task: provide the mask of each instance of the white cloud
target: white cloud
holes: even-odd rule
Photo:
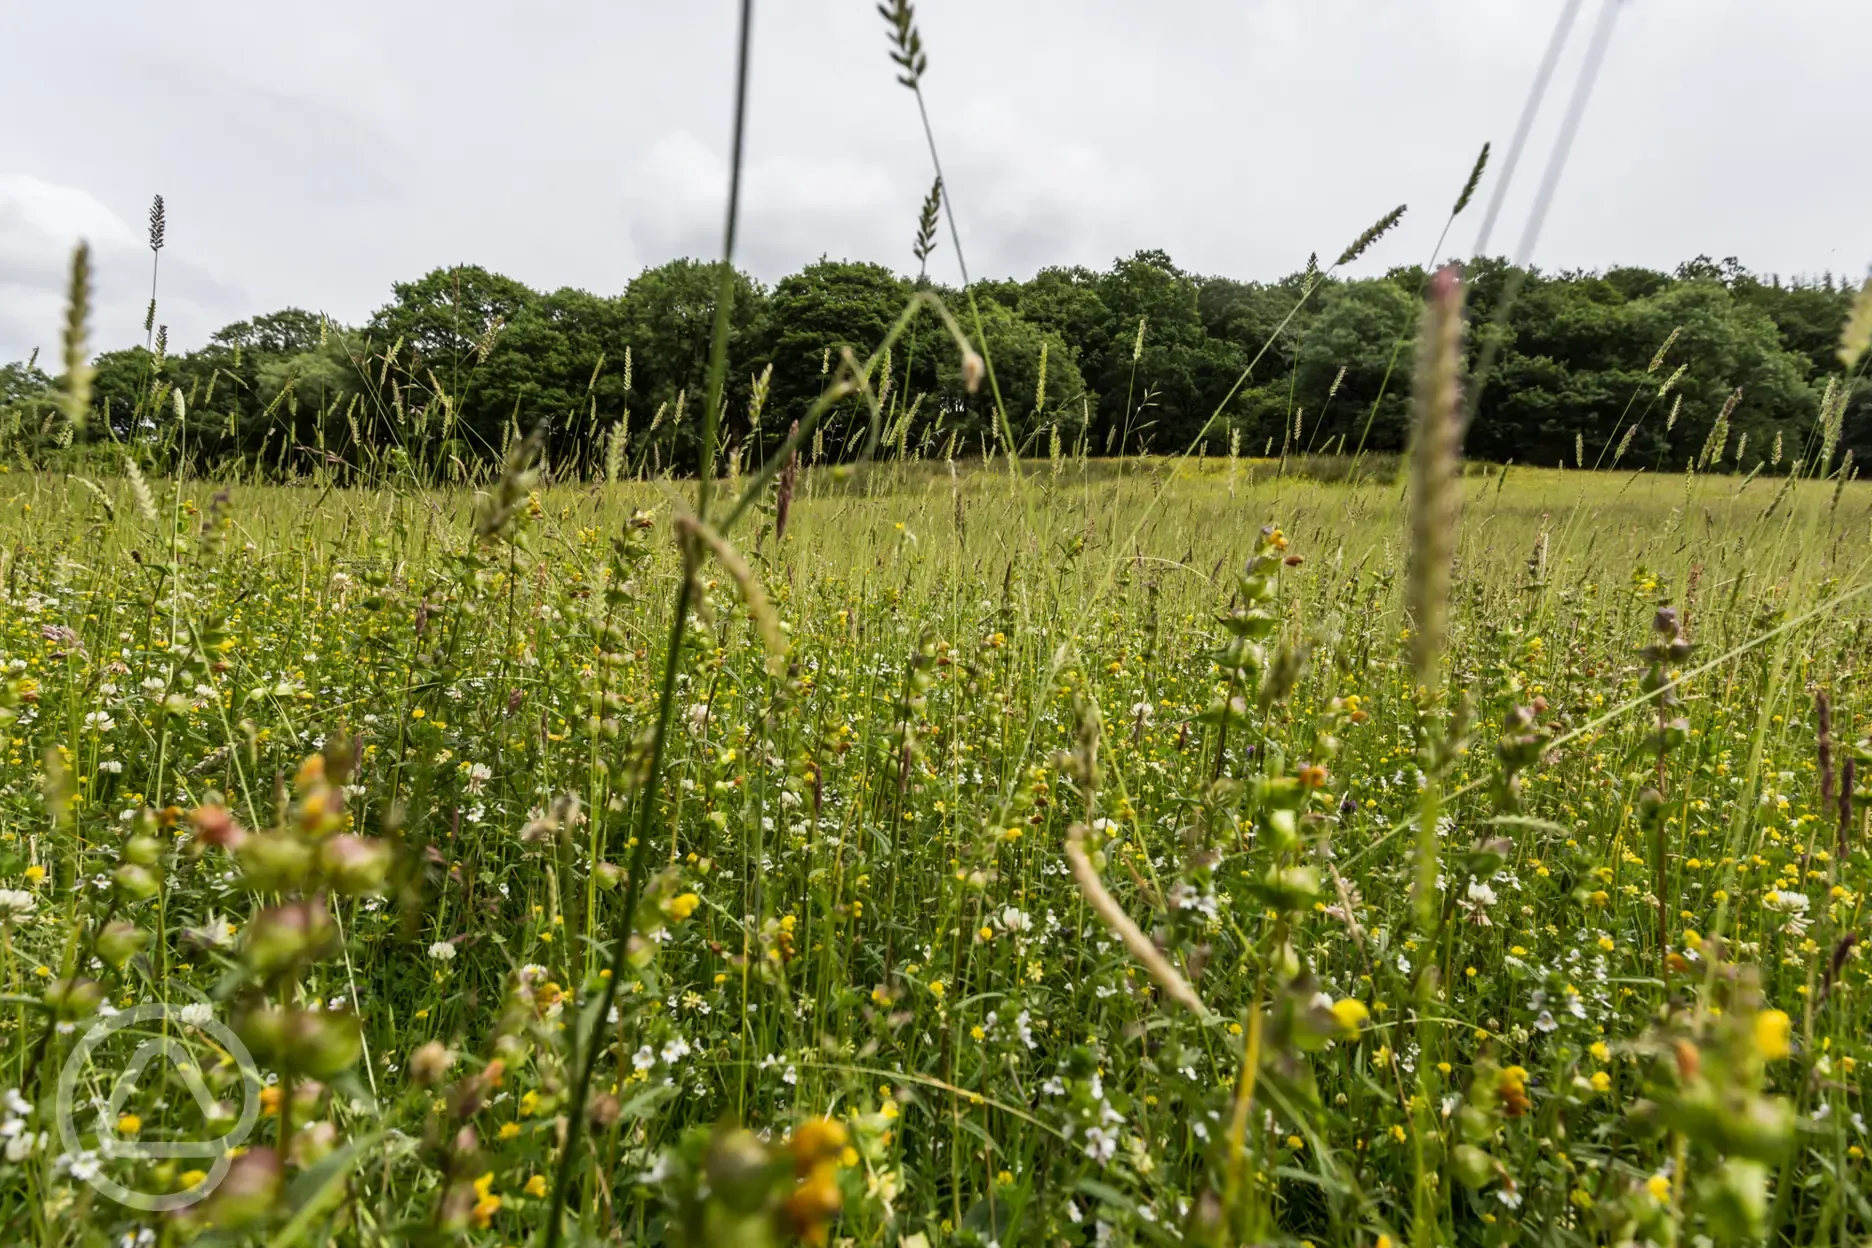
[[[960,226],[974,276],[1026,275],[1041,265],[1079,263],[1148,245],[1140,197],[1121,181],[1101,151],[1088,141],[1037,143],[1021,129],[1016,109],[1006,100],[990,98],[973,102],[966,108],[953,144],[959,156],[950,168],[950,194],[961,194]],[[900,270],[908,269],[918,210],[932,178],[921,148],[910,144],[879,159],[865,159],[851,147],[830,144],[823,149],[750,159],[744,172],[737,262],[763,280],[774,280],[818,256],[879,262]],[[719,253],[728,174],[725,152],[685,129],[656,140],[623,183],[623,214],[631,246],[644,265],[678,256],[711,257]],[[954,280],[953,244],[944,219],[933,264],[939,277]]]
[[[98,247],[133,242],[136,235],[120,217],[82,188],[55,185],[29,175],[0,175],[0,227],[10,235],[15,231],[31,232],[69,246],[80,238],[91,240]]]
[[[765,280],[773,281],[823,251],[837,258],[877,259],[886,254],[886,230],[897,210],[894,180],[881,166],[869,166],[835,153],[808,153],[798,159],[751,159],[743,175],[738,263]],[[687,130],[654,141],[624,186],[624,217],[632,248],[646,266],[677,256],[707,258],[719,255],[728,172],[724,155]]]
[[[89,244],[92,264],[91,338],[94,349],[108,350],[141,342],[149,297],[151,260],[145,223],[132,227],[121,214],[83,188],[18,174],[0,177],[0,358],[22,357],[37,346],[48,363],[60,350],[72,251],[80,240]],[[241,293],[215,280],[194,260],[164,251],[157,316],[178,343],[198,341],[227,320],[225,309],[241,306]]]
[[[1015,101],[998,94],[973,99],[962,111],[954,137],[947,142],[959,226],[973,276],[1026,276],[1041,266],[1083,264],[1101,267],[1119,254],[1165,244],[1147,237],[1152,225],[1145,214],[1150,205],[1144,188],[1124,175],[1122,153],[1108,152],[1109,141],[1065,136],[1026,124]],[[898,233],[907,240],[911,221],[904,215]]]
[[[29,175],[0,176],[0,347],[12,347],[15,355],[39,347],[47,363],[57,354],[72,249],[81,238],[90,242],[96,262],[116,266],[134,245],[135,234],[118,215],[81,188],[54,184]]]
[[[732,4],[586,5],[565,22],[499,0],[456,0],[442,24],[429,6],[326,0],[313,21],[297,10],[228,0],[172,0],[95,20],[94,4],[13,4],[7,16],[10,47],[84,47],[93,72],[74,96],[64,59],[21,55],[0,76],[0,114],[33,122],[0,128],[0,359],[51,341],[70,237],[92,231],[100,259],[99,343],[139,342],[148,271],[141,215],[156,190],[170,202],[161,311],[178,346],[193,346],[223,322],[294,304],[357,321],[388,299],[390,284],[454,262],[480,263],[536,286],[616,291],[642,266],[719,251],[734,37]],[[1157,247],[1194,272],[1269,279],[1336,250],[1397,202],[1413,206],[1401,228],[1357,265],[1361,273],[1425,259],[1482,140],[1496,142],[1491,182],[1562,0],[1189,0],[1173,7],[1094,0],[945,0],[918,11],[931,64],[925,88],[973,274],[1024,277],[1042,264],[1108,265],[1115,256]],[[1861,0],[1650,0],[1626,5],[1535,260],[1547,267],[1674,264],[1699,252],[1737,256],[1758,271],[1859,273],[1872,255],[1872,167],[1848,156],[1856,82],[1826,68],[1872,36],[1872,6]],[[757,10],[739,262],[769,282],[823,254],[913,268],[909,242],[931,174],[913,96],[895,83],[874,6],[842,0],[789,0]],[[1588,0],[1496,232],[1498,247],[1516,240],[1600,0]],[[931,270],[953,281],[955,254],[945,235]],[[1450,236],[1459,251],[1473,240],[1479,207]]]

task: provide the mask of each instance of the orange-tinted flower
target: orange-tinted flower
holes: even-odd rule
[[[1510,1118],[1524,1115],[1532,1105],[1525,1085],[1529,1072],[1524,1068],[1517,1065],[1504,1068],[1499,1075],[1497,1089],[1502,1101],[1504,1111]]]

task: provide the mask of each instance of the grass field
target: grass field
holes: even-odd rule
[[[802,473],[779,540],[768,509],[697,569],[693,627],[666,669],[688,485],[538,486],[510,478],[482,496],[0,475],[0,934],[4,934],[0,1215],[8,1243],[170,1242],[518,1244],[542,1233],[592,1022],[601,1036],[565,1203],[574,1242],[729,1244],[1391,1243],[1856,1242],[1869,1233],[1862,1114],[1871,1002],[1857,942],[1872,864],[1850,788],[1863,748],[1872,488],[1754,478],[1470,469],[1448,607],[1448,693],[1419,689],[1404,603],[1409,536],[1403,482],[1323,483],[1243,462],[901,466]],[[264,1074],[260,1123],[211,1198],[172,1215],[121,1208],[84,1181],[99,1170],[142,1192],[187,1191],[206,1163],[110,1158],[95,1139],[183,1136],[202,1117],[172,1066],[111,1105],[108,1073],[78,1084],[78,1148],[51,1125],[58,1072],[98,1013],[156,1001],[194,1008],[171,1027],[196,1043],[209,1016],[231,1024]],[[201,1062],[225,1115],[243,1100],[233,1060]],[[651,807],[644,787],[666,678],[672,719]]]

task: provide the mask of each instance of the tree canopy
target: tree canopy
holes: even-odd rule
[[[294,472],[306,454],[342,461],[362,444],[437,463],[496,459],[516,434],[544,425],[551,454],[594,466],[615,436],[628,463],[680,468],[693,462],[721,272],[713,262],[682,259],[646,269],[615,295],[566,289],[545,293],[477,266],[448,267],[393,286],[390,301],[356,327],[293,307],[226,326],[198,350],[164,357],[139,345],[97,357],[90,438],[138,436],[184,442],[198,462],[237,461]],[[1006,435],[1027,450],[1060,441],[1091,454],[1235,447],[1242,451],[1400,450],[1408,436],[1410,344],[1426,274],[1414,266],[1359,280],[1296,274],[1269,283],[1191,274],[1159,250],[1119,258],[1108,269],[1046,268],[1027,280],[985,280],[967,292],[935,288],[989,362],[994,384],[969,392],[952,332],[924,309],[869,380],[875,392],[888,384],[885,426],[904,451],[996,447]],[[1498,352],[1465,446],[1474,458],[1570,464],[1583,444],[1597,463],[1620,443],[1639,462],[1664,468],[1693,460],[1725,405],[1733,435],[1764,457],[1778,439],[1796,451],[1810,440],[1853,288],[1829,277],[1792,281],[1754,274],[1735,261],[1696,257],[1669,273],[1638,268],[1527,274],[1505,321],[1496,315],[1513,270],[1486,257],[1469,266],[1470,368],[1488,341]],[[753,458],[766,453],[838,373],[844,351],[866,360],[923,284],[875,264],[821,258],[770,287],[735,273],[723,443]],[[54,435],[47,397],[59,382],[35,363],[0,368],[0,435],[28,445]],[[844,456],[870,436],[870,414],[856,398],[829,412],[821,442],[826,454]],[[1854,394],[1842,443],[1864,459],[1872,442]],[[995,418],[995,392],[1008,415],[1004,429]],[[748,404],[764,383],[764,413]]]

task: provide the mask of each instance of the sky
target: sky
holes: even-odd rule
[[[56,352],[71,245],[89,239],[98,269],[92,340],[100,349],[140,342],[151,277],[146,218],[152,194],[165,196],[168,220],[157,295],[173,349],[194,348],[222,324],[293,305],[355,323],[389,300],[391,284],[452,263],[477,263],[538,287],[619,292],[640,269],[680,256],[719,256],[731,113],[735,11],[731,0],[325,0],[310,6],[231,0],[0,0],[0,361]],[[923,0],[917,13],[930,63],[923,88],[971,274],[1004,277],[1162,248],[1187,271],[1268,280],[1331,255],[1400,201],[1412,212],[1353,272],[1426,261],[1482,142],[1495,144],[1490,180],[1450,234],[1450,249],[1468,252],[1563,0]],[[1862,0],[1583,0],[1489,249],[1515,251],[1603,3],[1618,3],[1604,60],[1531,258],[1544,268],[1671,267],[1698,254],[1735,256],[1758,273],[1863,275],[1872,259],[1872,165],[1852,155],[1861,96],[1852,51],[1872,44],[1872,5]],[[739,264],[769,283],[823,255],[915,269],[909,245],[932,172],[912,94],[896,84],[874,0],[763,0],[756,6]],[[957,252],[945,235],[931,271],[955,281]]]

